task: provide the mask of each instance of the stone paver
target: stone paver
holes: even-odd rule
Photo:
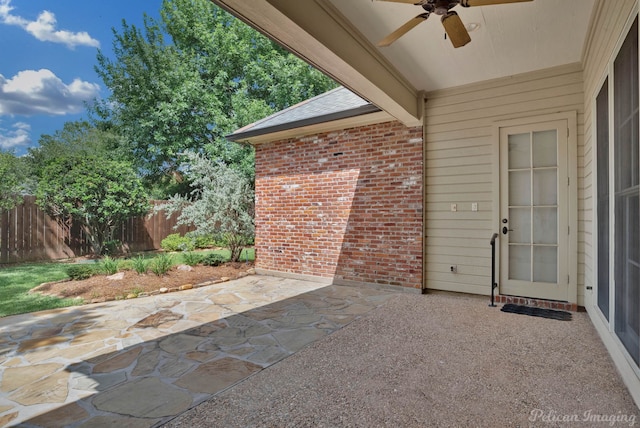
[[[226,357],[203,364],[202,364],[195,370],[180,378],[175,384],[191,391],[213,394],[222,390],[234,384],[256,372],[262,369],[261,366],[235,358]]]
[[[141,418],[157,418],[180,414],[191,407],[193,399],[192,395],[187,392],[163,382],[157,377],[148,377],[126,383],[93,397],[92,403],[97,409],[107,412]]]
[[[263,369],[285,358],[353,321],[382,304],[394,295],[392,291],[327,285],[307,281],[252,275],[237,280],[198,287],[176,293],[13,316],[0,319],[0,427],[13,425],[90,427],[113,426],[146,427],[159,425]]]
[[[30,423],[37,425],[43,425],[52,428],[62,428],[70,425],[79,420],[86,419],[90,414],[80,406],[77,404],[73,403],[53,410],[31,420]]]

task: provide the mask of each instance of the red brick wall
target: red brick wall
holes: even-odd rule
[[[397,121],[257,145],[256,150],[256,231],[257,267],[268,270],[326,277],[360,282],[396,285],[421,288],[422,267],[422,131],[420,127],[408,128]]]

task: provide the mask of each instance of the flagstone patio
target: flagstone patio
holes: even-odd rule
[[[329,286],[320,283],[264,276],[249,276],[237,280],[177,293],[0,318],[0,427],[24,423],[29,426],[117,426],[145,427],[157,425],[169,420],[257,372],[279,361],[348,324],[398,293],[382,289]]]

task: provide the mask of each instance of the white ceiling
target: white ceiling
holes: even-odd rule
[[[480,27],[470,33],[472,41],[464,47],[454,49],[450,41],[444,39],[444,31],[439,16],[434,14],[389,47],[377,48],[410,83],[417,90],[430,91],[577,62],[581,60],[585,39],[595,0],[535,0],[531,2],[465,8],[458,6],[454,8],[465,24],[477,23]],[[329,0],[373,45],[407,21],[424,11],[420,6],[371,0]]]

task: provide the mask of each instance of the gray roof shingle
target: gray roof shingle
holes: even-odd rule
[[[347,118],[380,111],[380,109],[344,87],[339,87],[297,104],[237,130],[226,138],[232,141],[238,141],[248,138],[280,131]]]

